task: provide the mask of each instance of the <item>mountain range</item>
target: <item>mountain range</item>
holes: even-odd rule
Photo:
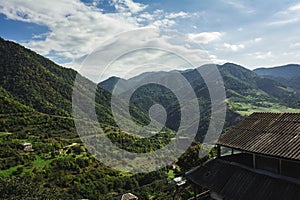
[[[226,63],[222,65],[217,65],[224,82],[225,86],[228,106],[235,111],[243,115],[248,114],[254,111],[268,111],[271,109],[281,111],[288,110],[292,111],[294,107],[296,109],[300,107],[299,92],[295,87],[288,86],[285,82],[276,80],[272,77],[263,75],[259,73],[260,69],[252,71],[238,65],[231,63]],[[169,77],[171,72],[149,72],[127,80],[116,77],[111,77],[99,84],[99,86],[111,92],[118,81],[120,80],[122,88],[118,88],[124,92],[138,83],[136,80],[150,80],[165,79]],[[209,98],[209,94],[203,91],[208,91],[203,80],[199,74],[197,69],[192,70],[188,70],[180,72],[189,82],[195,90],[198,97]],[[300,66],[295,66],[293,76],[294,79],[300,72]],[[161,92],[151,92],[158,96],[165,95],[161,93],[167,93],[161,88]],[[132,99],[135,105],[142,108],[144,106],[140,106]],[[279,76],[282,72],[278,72]],[[152,87],[153,90],[156,87]],[[182,88],[178,88],[179,91]]]
[[[299,91],[300,89],[300,65],[296,64],[289,64],[287,65],[269,68],[258,68],[254,70],[255,73],[261,76],[269,78],[279,82],[289,87]]]
[[[0,53],[1,59],[0,64],[1,68],[0,77],[0,102],[1,100],[0,112],[3,114],[29,112],[37,112],[57,116],[72,117],[72,97],[73,87],[76,75],[80,76],[76,71],[62,67],[28,49],[25,48],[15,43],[0,39]],[[300,104],[299,85],[298,83],[300,74],[299,65],[290,65],[272,68],[259,68],[253,71],[232,63],[227,63],[222,65],[217,65],[224,81],[227,97],[226,101],[230,112],[247,115],[254,111],[298,111]],[[150,107],[156,103],[162,104],[166,109],[168,116],[166,126],[174,130],[178,127],[180,116],[179,105],[171,91],[161,86],[152,84],[138,89],[131,98],[131,107],[130,112],[134,119],[138,122],[145,125],[149,122],[148,112]],[[127,80],[116,77],[112,77],[100,83],[96,95],[97,101],[95,106],[99,121],[108,125],[116,126],[111,113],[110,106],[111,93],[114,86],[118,81],[124,93],[139,82],[147,80],[159,80],[172,78],[172,72],[148,72]],[[200,107],[204,113],[209,113],[209,93],[203,80],[197,69],[189,69],[191,70],[179,71],[187,80],[194,90],[198,98]],[[90,81],[83,78],[88,84],[94,84]],[[178,91],[184,91],[186,88],[178,88]]]

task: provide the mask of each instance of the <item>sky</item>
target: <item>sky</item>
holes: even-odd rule
[[[227,62],[237,63],[250,69],[261,67],[269,67],[282,65],[290,63],[300,63],[300,1],[292,0],[249,0],[245,1],[231,0],[135,0],[53,0],[49,1],[17,0],[0,0],[0,36],[5,39],[14,41],[23,45],[63,66],[80,69],[84,60],[88,57],[86,64],[91,62],[98,58],[98,66],[108,65],[113,61],[114,65],[110,66],[113,70],[109,71],[107,66],[102,68],[106,70],[102,78],[111,75],[117,75],[122,76],[129,71],[139,73],[151,69],[141,62],[142,59],[148,64],[158,60],[161,66],[168,64],[170,69],[178,67],[163,51],[154,51],[144,48],[153,47],[166,51],[175,52],[181,56],[192,56],[193,63],[197,66],[206,62],[221,64]],[[143,48],[143,50],[123,56],[124,52]],[[140,70],[130,69],[134,65],[138,65]],[[98,54],[89,57],[95,50]],[[116,63],[113,56],[118,57]],[[197,57],[201,57],[201,61],[195,59]]]

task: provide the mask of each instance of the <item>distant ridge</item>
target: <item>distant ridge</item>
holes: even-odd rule
[[[280,82],[267,77],[261,76],[243,66],[232,63],[227,63],[217,66],[224,82],[226,91],[228,110],[228,115],[227,120],[228,124],[234,121],[235,115],[231,115],[236,112],[242,115],[248,115],[255,111],[266,112],[270,111],[277,112],[296,112],[300,111],[300,93],[292,89]],[[172,92],[163,87],[159,85],[150,85],[141,87],[137,89],[131,99],[132,104],[140,110],[147,114],[150,107],[156,103],[164,105],[168,114],[168,118],[166,122],[168,128],[176,130],[178,124],[180,119],[180,109],[177,101]],[[210,113],[210,96],[208,90],[204,81],[200,75],[197,69],[189,69],[191,70],[177,71],[182,74],[190,84],[194,90],[199,102],[201,111],[202,123],[199,128],[198,134],[205,133],[207,123]],[[148,72],[126,80],[116,77],[112,77],[98,84],[99,86],[111,91],[118,80],[122,81],[120,85],[124,91],[122,93],[126,96],[132,87],[135,87],[139,80],[150,80],[160,82],[159,80],[170,81],[174,81],[171,70],[170,72]],[[188,91],[183,84],[182,87],[175,88],[177,92],[181,92]]]
[[[287,86],[296,90],[300,91],[300,65],[298,64],[287,64],[289,65],[280,66],[269,68],[260,68],[253,70],[255,73],[261,76],[269,78],[279,82]]]
[[[300,65],[298,64],[290,64],[286,65],[269,68],[259,68],[252,70],[257,74],[263,76],[269,76],[287,78],[291,78],[296,76],[300,76]]]

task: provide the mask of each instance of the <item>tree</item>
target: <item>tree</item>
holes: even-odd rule
[[[59,196],[55,189],[53,188],[47,189],[49,188],[44,188],[41,184],[37,184],[27,177],[13,177],[9,178],[4,178],[0,179],[0,199],[5,199],[9,200],[16,199],[21,199],[25,200],[34,199],[55,199]]]

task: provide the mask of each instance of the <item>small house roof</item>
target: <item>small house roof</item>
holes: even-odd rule
[[[183,177],[177,177],[173,179],[172,179],[171,183],[172,183],[178,186],[184,185],[186,183],[186,179]]]
[[[123,194],[120,199],[123,200],[133,200],[138,199],[138,197],[131,193],[125,193],[127,194]]]
[[[248,152],[283,158],[288,159],[296,160],[300,160],[300,113],[254,113],[247,117],[241,122],[229,130],[222,134],[217,142],[217,144],[237,149]]]
[[[29,146],[33,144],[26,142],[22,142],[21,145],[24,146]]]

